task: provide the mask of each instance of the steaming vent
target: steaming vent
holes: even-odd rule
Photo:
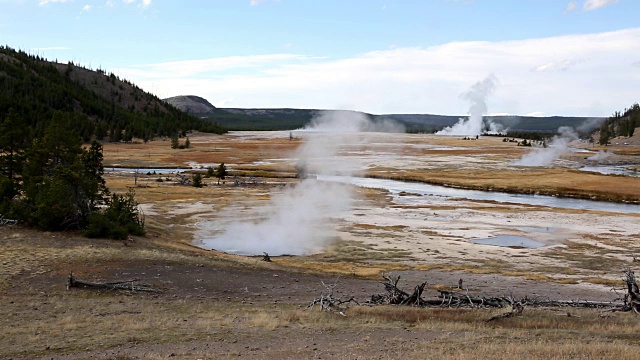
[[[354,199],[353,188],[349,185],[333,182],[316,181],[315,176],[310,176],[294,186],[273,192],[269,203],[253,211],[267,215],[257,220],[233,222],[225,228],[220,236],[212,237],[203,236],[201,247],[244,255],[260,255],[266,252],[271,255],[302,255],[321,251],[336,238],[336,218],[351,210]],[[364,115],[354,112],[331,111],[320,113],[308,128],[298,131],[305,141],[296,152],[297,168],[304,168],[304,172],[313,175],[335,175],[350,176],[362,167],[358,158],[344,156],[344,147],[363,145],[367,143],[367,132],[372,131],[400,132],[404,130],[390,122],[374,124]]]

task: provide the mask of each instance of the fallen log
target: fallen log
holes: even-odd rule
[[[142,292],[160,292],[160,290],[148,286],[142,285],[134,285],[134,282],[138,281],[138,279],[129,280],[125,281],[111,282],[103,282],[105,283],[93,282],[87,281],[75,278],[73,274],[74,273],[70,273],[67,280],[67,291],[71,288],[93,288],[115,290],[144,291]]]
[[[633,311],[640,314],[640,291],[633,271],[629,269],[624,271],[627,290],[623,298],[611,301],[571,300],[558,300],[538,299],[525,297],[519,300],[510,297],[487,297],[470,295],[468,290],[464,292],[438,289],[438,299],[422,299],[426,282],[417,286],[411,294],[397,287],[401,276],[392,277],[383,273],[383,284],[387,294],[375,294],[366,302],[370,305],[388,304],[393,305],[405,305],[425,307],[465,307],[488,308],[504,308],[511,307],[514,312],[520,313],[519,307],[529,306],[536,307],[560,307],[591,308],[609,311]],[[503,317],[515,316],[502,314]],[[459,281],[458,287],[462,287]]]

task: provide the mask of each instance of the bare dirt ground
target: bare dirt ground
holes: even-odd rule
[[[144,144],[105,144],[105,165],[117,167],[192,167],[199,169],[225,162],[231,171],[247,180],[254,176],[257,182],[235,188],[229,179],[219,186],[216,179],[204,179],[208,186],[201,189],[175,185],[174,174],[107,173],[108,187],[117,192],[134,186],[146,218],[147,236],[128,242],[86,239],[77,234],[44,233],[13,226],[0,228],[0,359],[103,359],[332,358],[357,359],[443,358],[636,359],[639,348],[637,315],[622,313],[603,313],[596,310],[527,308],[522,316],[490,323],[485,320],[502,311],[481,309],[428,309],[352,306],[343,315],[305,308],[328,289],[324,285],[336,284],[334,296],[354,297],[360,303],[385,290],[380,281],[382,272],[401,276],[400,284],[407,290],[424,281],[429,283],[424,298],[435,298],[438,289],[456,287],[460,278],[471,295],[612,301],[619,297],[622,269],[633,267],[640,237],[638,215],[547,208],[488,202],[433,199],[426,205],[397,203],[401,197],[380,189],[358,189],[354,211],[338,215],[335,239],[320,253],[294,257],[274,257],[272,263],[193,247],[205,230],[201,224],[241,220],[255,215],[253,210],[296,181],[292,151],[302,143],[303,133],[291,142],[287,133],[239,133],[222,136],[192,135],[192,149],[172,150],[167,139]],[[343,149],[343,156],[355,156],[370,175],[493,188],[492,171],[507,190],[560,193],[638,198],[640,180],[627,177],[583,174],[575,169],[583,160],[570,153],[558,159],[552,168],[516,169],[508,165],[528,150],[493,138],[474,141],[414,135],[372,135],[366,144]],[[121,281],[134,279],[159,289],[159,293],[66,288],[66,278],[71,271],[80,279],[95,281]],[[547,245],[536,249],[488,246],[470,243],[470,239],[499,234],[517,234],[532,237]],[[538,182],[512,175],[532,171],[542,174]],[[555,228],[553,233],[535,233],[527,228]],[[635,159],[625,144],[624,162]]]

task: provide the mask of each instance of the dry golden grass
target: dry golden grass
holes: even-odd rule
[[[45,297],[36,295],[29,301],[17,302],[5,297],[1,299],[8,305],[0,308],[0,315],[5,321],[0,325],[2,357],[32,357],[112,348],[123,345],[174,343],[203,340],[226,341],[239,336],[258,337],[265,332],[289,334],[288,341],[272,352],[278,353],[286,349],[296,355],[295,343],[304,341],[307,332],[352,333],[367,333],[372,335],[378,330],[403,328],[418,334],[429,334],[429,339],[415,339],[400,348],[389,358],[476,358],[501,359],[505,358],[560,359],[582,358],[587,359],[609,358],[612,354],[621,359],[635,359],[640,341],[637,337],[640,325],[632,314],[622,313],[599,318],[597,311],[575,309],[556,311],[526,308],[522,316],[486,323],[487,318],[506,310],[426,308],[382,306],[374,307],[353,306],[347,310],[346,317],[313,309],[306,311],[291,305],[261,306],[251,304],[211,302],[200,299],[183,299],[172,301],[157,301],[154,297],[109,295],[90,292],[73,292],[60,297]],[[354,343],[351,350],[369,355],[366,343],[358,344]],[[33,318],[35,312],[38,320],[24,324],[24,318]],[[23,326],[10,326],[18,322]],[[214,354],[204,351],[197,354]],[[298,335],[292,337],[290,330]]]

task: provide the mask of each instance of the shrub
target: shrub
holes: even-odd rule
[[[202,178],[201,174],[198,173],[193,176],[192,181],[193,186],[199,188],[203,187]]]
[[[99,237],[118,239],[124,239],[129,235],[136,235],[141,236],[145,234],[144,227],[144,220],[138,212],[137,203],[134,198],[134,191],[130,189],[127,194],[121,195],[117,194],[113,194],[109,203],[108,207],[101,211],[91,213],[88,220],[88,225],[84,233],[85,236],[94,238]]]

